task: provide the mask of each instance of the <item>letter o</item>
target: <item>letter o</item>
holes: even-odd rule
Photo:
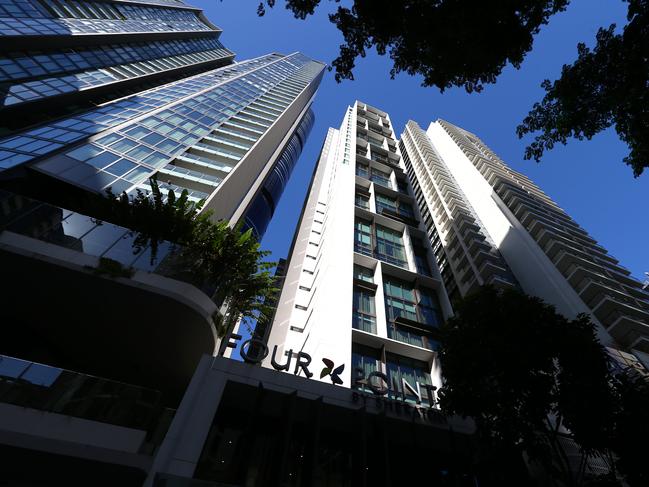
[[[367,375],[367,384],[370,389],[374,394],[382,396],[387,394],[389,390],[389,384],[388,377],[383,373],[378,371],[374,371]],[[385,388],[381,387],[376,387],[372,382],[372,377],[378,377],[385,382],[386,386]]]
[[[265,343],[260,340],[251,338],[242,343],[240,350],[240,354],[244,361],[248,363],[256,364],[261,362],[268,356],[269,350]],[[256,343],[262,348],[260,348],[262,357],[251,357],[246,350],[247,346],[249,350],[251,344]]]

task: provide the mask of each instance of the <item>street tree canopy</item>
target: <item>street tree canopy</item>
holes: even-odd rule
[[[457,303],[455,316],[448,320],[440,330],[440,359],[444,373],[445,382],[440,392],[440,406],[445,413],[474,418],[479,441],[487,455],[503,456],[503,452],[524,455],[554,477],[575,485],[574,475],[567,462],[558,462],[556,454],[560,431],[565,426],[586,454],[607,452],[616,402],[611,388],[607,354],[595,337],[594,326],[585,315],[571,321],[558,314],[553,307],[515,290],[500,291],[491,287],[486,287]]]
[[[468,91],[480,91],[485,83],[493,83],[507,63],[519,67],[525,55],[532,47],[533,37],[552,14],[564,9],[570,0],[509,0],[494,2],[478,0],[354,0],[352,8],[339,6],[330,19],[342,33],[345,43],[340,46],[339,56],[332,62],[337,80],[352,79],[356,58],[366,56],[367,49],[375,48],[380,55],[388,54],[393,61],[392,76],[401,72],[423,76],[423,86],[434,86],[442,90],[454,86],[462,86]],[[321,0],[286,0],[286,7],[298,18],[304,19],[315,12]],[[258,8],[259,15],[266,13],[263,1]],[[266,5],[273,7],[276,0],[266,0]]]
[[[338,57],[332,61],[336,80],[352,79],[356,61],[374,47],[380,55],[388,55],[393,63],[390,74],[406,73],[421,76],[423,86],[435,86],[442,91],[451,87],[462,87],[469,92],[481,91],[485,84],[494,83],[505,66],[512,65],[518,69],[532,46],[534,37],[551,16],[566,9],[570,0],[502,0],[495,2],[480,0],[353,0],[350,7],[340,6],[329,17],[344,36]],[[614,25],[598,31],[595,48],[590,50],[583,44],[578,45],[576,62],[563,68],[561,77],[555,81],[545,80],[541,86],[547,91],[544,99],[535,105],[517,130],[518,135],[537,134],[525,151],[525,158],[539,161],[546,150],[552,149],[558,143],[565,144],[569,138],[588,139],[613,125],[631,152],[624,160],[638,177],[649,164],[649,4],[646,0],[625,0],[629,3],[628,23],[619,34]],[[285,6],[297,18],[304,19],[315,12],[322,0],[285,0]],[[265,0],[258,5],[258,15],[264,15],[267,7],[273,7],[277,0]]]
[[[455,313],[440,329],[440,356],[445,382],[440,391],[440,406],[445,413],[474,418],[476,423],[479,448],[477,469],[485,468],[494,485],[522,485],[521,480],[508,477],[516,470],[507,467],[524,454],[528,460],[565,485],[578,486],[620,486],[619,475],[632,487],[649,486],[649,466],[647,449],[639,446],[649,432],[649,375],[644,368],[623,367],[612,361],[596,337],[594,325],[585,314],[569,320],[557,313],[553,306],[515,290],[500,291],[487,286],[457,303]],[[607,460],[611,470],[608,475],[598,477],[586,471],[575,471],[559,444],[567,431],[585,456],[597,455]]]
[[[597,32],[595,47],[591,50],[582,43],[578,44],[578,59],[571,65],[564,65],[560,79],[553,82],[545,80],[542,85],[547,92],[542,101],[536,104],[517,130],[519,138],[532,133],[541,132],[526,149],[525,158],[540,161],[545,150],[553,148],[556,143],[566,144],[568,138],[589,139],[598,133],[614,125],[619,136],[630,147],[630,153],[623,161],[632,168],[635,177],[639,176],[649,165],[649,2],[642,0],[629,0],[628,22],[621,33],[615,33],[615,25]]]

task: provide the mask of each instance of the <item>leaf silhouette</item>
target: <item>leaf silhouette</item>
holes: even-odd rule
[[[342,365],[333,370],[332,375],[337,376],[343,372],[345,366],[343,363]]]
[[[333,361],[329,360],[331,359],[323,358],[322,360],[325,365],[330,369],[333,369],[334,365]]]
[[[331,368],[330,367],[326,367],[324,368],[323,368],[320,374],[320,378],[326,377],[325,376],[330,374],[331,370]]]

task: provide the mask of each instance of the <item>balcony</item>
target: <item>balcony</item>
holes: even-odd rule
[[[0,428],[2,432],[3,478],[11,484],[19,478],[21,485],[141,485],[167,432],[176,410],[164,407],[159,391],[70,371],[12,357],[0,355]],[[39,468],[25,469],[29,464]]]
[[[397,341],[429,350],[434,351],[438,348],[439,343],[432,338],[432,334],[411,325],[411,321],[401,317],[396,320],[394,324],[388,326],[388,337]]]
[[[216,306],[188,275],[187,282],[174,275],[173,257],[175,250],[171,244],[162,241],[153,260],[151,247],[139,248],[134,245],[136,236],[128,229],[100,221],[78,213],[5,192],[0,195],[0,262],[5,280],[12,284],[3,288],[3,307],[0,311],[1,322],[16,331],[3,339],[0,351],[65,368],[78,369],[78,364],[83,364],[82,372],[121,381],[143,384],[163,392],[171,405],[180,399],[201,356],[213,353],[216,345],[216,334],[212,319]],[[205,284],[204,290],[209,294],[216,286]]]
[[[151,448],[155,445],[145,445],[145,438],[160,438],[164,435],[175,411],[164,408],[161,398],[162,394],[158,391],[88,375],[3,355],[0,355],[0,402],[17,406],[138,430],[143,431],[147,434],[141,436],[142,444],[138,450]]]
[[[364,245],[358,242],[356,242],[354,247],[354,251],[361,254],[366,255],[370,257],[374,257],[374,253],[372,248],[373,247]]]
[[[384,252],[380,252],[378,248],[374,249],[370,246],[361,244],[356,240],[354,247],[354,251],[360,254],[375,258],[401,268],[404,269],[408,269],[408,263],[400,257],[391,254],[389,250],[387,250]]]
[[[376,320],[373,318],[368,318],[368,316],[357,312],[355,310],[353,314],[352,325],[353,328],[367,333],[376,334],[377,332]]]
[[[377,202],[376,205],[377,212],[388,217],[392,218],[407,224],[414,227],[418,227],[419,221],[415,217],[413,212],[399,208]]]
[[[394,164],[389,159],[381,154],[380,154],[373,150],[372,152],[371,159],[373,161],[387,165],[389,165]]]
[[[393,187],[390,180],[387,178],[381,175],[374,173],[372,173],[369,178],[371,181],[381,186],[385,187],[389,189],[393,189]]]
[[[621,344],[630,348],[635,348],[649,354],[649,322],[644,322],[640,321],[636,318],[620,313],[615,313],[609,316],[611,323],[607,328],[608,332]]]
[[[603,291],[597,294],[586,303],[593,311],[595,315],[605,326],[610,327],[618,320],[620,316],[624,316],[644,324],[647,331],[645,333],[649,334],[649,311],[638,308],[634,300],[622,295],[614,296]]]

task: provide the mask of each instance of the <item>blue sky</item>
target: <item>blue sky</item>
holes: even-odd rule
[[[567,11],[553,17],[536,38],[532,52],[526,58],[520,70],[506,68],[494,85],[490,85],[480,94],[467,94],[461,89],[451,89],[441,94],[436,88],[421,88],[419,78],[402,74],[392,81],[389,77],[390,59],[372,53],[357,62],[355,80],[336,84],[332,73],[326,74],[314,105],[316,123],[271,224],[262,243],[263,247],[272,251],[274,260],[286,256],[313,168],[328,127],[340,125],[346,107],[358,99],[389,112],[396,130],[400,134],[406,121],[411,118],[425,128],[437,118],[442,118],[475,133],[513,168],[526,174],[533,180],[614,256],[638,278],[648,271],[649,225],[647,210],[649,199],[649,172],[637,179],[633,178],[631,169],[622,162],[628,151],[612,129],[588,141],[572,141],[547,153],[541,163],[522,160],[526,141],[517,139],[515,128],[544,93],[539,84],[546,78],[554,79],[559,76],[562,65],[575,59],[577,42],[592,44],[598,27],[616,23],[624,26],[627,4],[619,0],[573,0]],[[187,0],[191,4],[203,8],[209,19],[224,30],[220,40],[242,60],[274,51],[285,53],[300,51],[315,59],[330,63],[336,56],[342,37],[325,15],[337,4],[324,0],[314,16],[304,21],[294,19],[281,1],[261,19],[256,14],[257,0]]]

